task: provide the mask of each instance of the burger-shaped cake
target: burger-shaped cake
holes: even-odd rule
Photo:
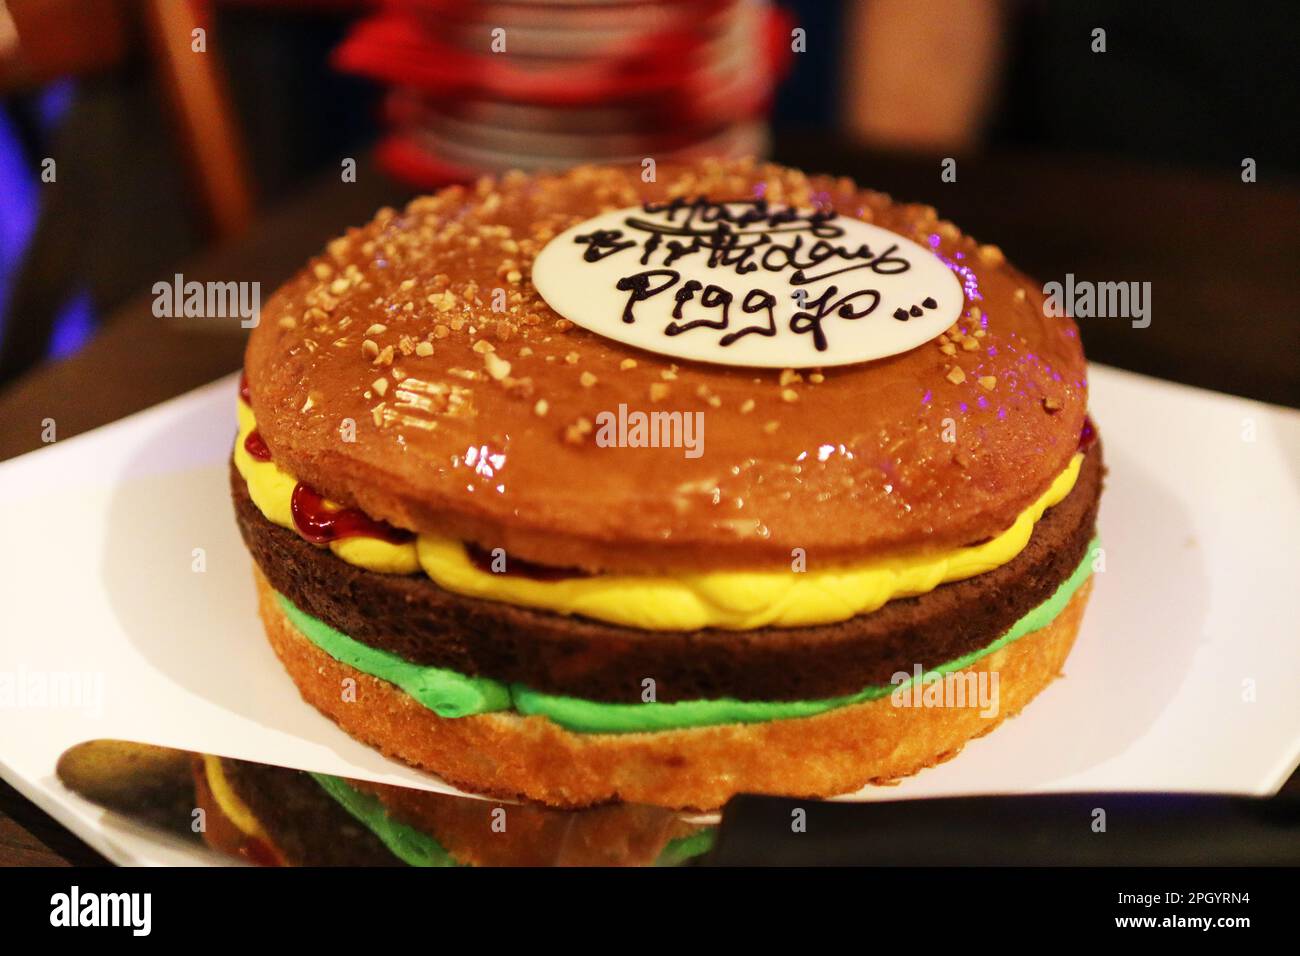
[[[260,610],[271,643],[305,699],[358,739],[469,790],[572,807],[619,799],[682,808],[714,808],[739,791],[825,797],[911,774],[944,759],[1022,708],[1063,669],[1089,593],[1102,461],[1086,412],[1086,367],[1075,323],[1046,313],[1037,285],[924,205],[901,205],[847,181],[749,161],[683,167],[583,167],[555,177],[509,176],[419,199],[339,238],[268,302],[248,346],[231,478],[236,513],[255,564]]]

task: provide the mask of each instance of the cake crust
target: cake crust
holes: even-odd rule
[[[412,531],[445,534],[527,560],[603,572],[788,566],[793,547],[830,563],[959,546],[996,534],[1048,487],[1074,454],[1086,407],[1086,370],[1074,321],[1045,315],[1039,286],[925,206],[901,204],[849,182],[751,162],[707,162],[691,168],[660,167],[657,183],[642,183],[639,168],[583,167],[552,177],[510,176],[417,199],[403,211],[381,210],[372,222],[339,238],[271,298],[250,338],[245,365],[259,429],[277,463],[330,498]],[[829,206],[932,247],[959,275],[967,294],[960,345],[935,341],[892,357],[812,374],[673,361],[576,328],[546,306],[528,279],[532,259],[550,237],[601,211],[677,196],[748,199],[761,194],[771,203]],[[678,448],[597,448],[588,429],[597,414],[623,406],[705,414],[704,455],[690,459]]]
[[[266,579],[255,570],[260,612],[270,643],[305,700],[353,736],[392,757],[430,771],[463,789],[504,798],[522,798],[558,807],[581,807],[619,800],[681,809],[714,810],[736,793],[767,793],[801,797],[826,797],[856,790],[869,783],[887,783],[953,757],[967,741],[990,731],[1005,718],[1016,714],[1060,673],[1073,644],[1091,588],[1090,578],[1052,623],[978,660],[968,671],[999,673],[999,706],[996,716],[984,717],[976,707],[896,707],[888,697],[806,718],[633,734],[582,734],[569,731],[543,717],[493,713],[452,719],[440,717],[393,686],[334,660],[301,635],[283,614]],[[355,687],[355,700],[345,700],[344,686]]]

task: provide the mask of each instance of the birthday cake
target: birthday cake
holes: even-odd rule
[[[743,160],[674,167],[582,167],[557,176],[510,175],[420,198],[338,238],[267,302],[248,345],[230,480],[236,515],[251,555],[267,636],[304,698],[358,739],[469,790],[569,807],[621,800],[685,808],[714,808],[739,791],[823,797],[906,776],[945,759],[1022,708],[1063,670],[1089,595],[1103,465],[1087,409],[1086,364],[1074,321],[1045,313],[1039,286],[927,206],[900,204],[851,182]]]

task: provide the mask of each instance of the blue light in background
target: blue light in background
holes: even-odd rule
[[[47,133],[60,123],[71,107],[75,93],[75,82],[69,79],[53,81],[40,92],[38,99],[38,109],[43,130]]]
[[[31,170],[10,117],[0,108],[0,195],[4,200],[0,205],[0,333],[4,330],[8,317],[10,299],[18,270],[37,224],[39,212],[39,170]],[[72,292],[71,298],[59,311],[52,330],[48,358],[59,359],[75,353],[92,336],[96,323],[93,302],[88,290],[81,288]],[[73,80],[60,80],[50,84],[37,96],[36,107],[43,136],[48,141],[71,107],[76,89]]]
[[[4,327],[14,276],[35,226],[37,216],[36,181],[28,168],[15,129],[6,113],[0,109],[0,195],[5,198],[0,204],[0,332]]]
[[[54,360],[65,358],[80,350],[93,333],[96,326],[95,313],[91,296],[87,290],[82,289],[62,308],[56,319],[51,337],[48,358]]]

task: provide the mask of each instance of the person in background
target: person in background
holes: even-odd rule
[[[936,152],[995,148],[1108,155],[1237,172],[1243,156],[1251,155],[1266,174],[1293,176],[1300,172],[1300,85],[1294,75],[1295,0],[1259,0],[1248,5],[1098,0],[1053,3],[1046,0],[854,0],[842,9],[841,116],[844,131],[873,146]]]
[[[983,138],[995,101],[1006,52],[1003,32],[1008,11],[1003,0],[864,0],[852,4],[844,23],[843,119],[846,129],[863,141],[903,149],[933,150],[975,147]]]

